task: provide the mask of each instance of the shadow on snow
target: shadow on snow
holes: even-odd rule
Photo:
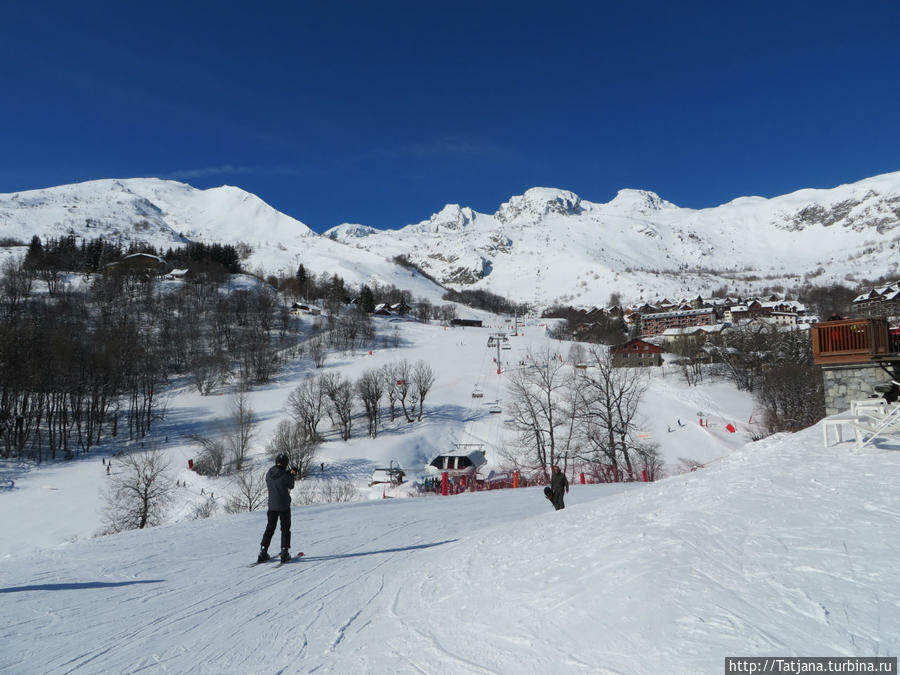
[[[92,589],[116,587],[139,584],[150,584],[161,583],[165,581],[161,579],[156,579],[152,580],[143,580],[116,582],[92,582],[70,583],[41,584],[15,587],[0,588],[0,593],[7,593],[31,591],[50,591],[69,590]]]
[[[324,561],[350,558],[373,555],[387,553],[398,553],[430,548],[450,543],[457,541],[457,539],[450,539],[448,540],[425,544],[414,545],[403,547],[351,553],[316,556],[308,556],[304,555],[302,561]]]

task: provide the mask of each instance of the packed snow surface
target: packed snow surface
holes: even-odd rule
[[[4,621],[0,633],[0,670],[19,673],[130,672],[267,673],[271,672],[580,673],[718,673],[726,655],[896,655],[900,649],[900,588],[895,569],[900,519],[893,482],[900,465],[899,452],[874,449],[856,455],[846,444],[823,450],[819,428],[758,442],[707,469],[651,484],[572,486],[565,511],[551,512],[540,488],[294,508],[294,549],[306,553],[301,560],[279,567],[270,563],[248,568],[265,521],[259,512],[127,533],[6,560],[0,571]]]

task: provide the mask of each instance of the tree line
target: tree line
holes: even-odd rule
[[[155,277],[111,272],[91,276],[81,290],[60,289],[54,294],[33,292],[37,273],[31,266],[7,259],[0,273],[0,367],[5,375],[0,382],[0,457],[29,457],[37,461],[75,456],[110,438],[140,439],[147,435],[164,411],[163,387],[176,374],[190,374],[202,394],[230,377],[248,385],[268,382],[283,360],[285,349],[296,344],[289,314],[280,306],[272,290],[264,285],[221,294],[219,284],[200,279],[163,293]]]
[[[110,263],[117,262],[129,255],[143,253],[164,258],[171,267],[186,267],[200,263],[233,274],[242,271],[237,247],[228,244],[191,242],[179,248],[158,249],[148,242],[133,240],[126,243],[121,239],[113,241],[102,237],[80,240],[74,235],[50,238],[44,242],[36,234],[29,243],[24,262],[26,268],[40,273],[49,271],[91,273],[102,271]]]

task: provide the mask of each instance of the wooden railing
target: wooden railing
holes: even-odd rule
[[[816,323],[812,327],[812,346],[815,363],[820,365],[839,364],[864,363],[900,355],[900,337],[891,333],[887,320],[883,317],[872,317],[868,318],[846,319]]]

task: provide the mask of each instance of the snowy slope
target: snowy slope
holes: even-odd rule
[[[371,499],[350,504],[294,507],[294,547],[306,557],[281,569],[271,564],[251,567],[265,521],[261,512],[190,521],[190,508],[213,493],[220,504],[231,487],[225,479],[202,478],[185,468],[195,451],[189,433],[213,434],[228,416],[229,395],[201,397],[186,383],[167,392],[167,415],[144,442],[164,448],[176,468],[170,479],[188,483],[178,488],[174,522],[158,528],[90,540],[100,523],[100,493],[107,479],[100,460],[122,445],[100,447],[85,458],[44,468],[3,465],[0,488],[0,673],[195,672],[199,673],[348,672],[503,673],[719,673],[726,655],[896,655],[900,646],[900,584],[894,571],[900,522],[893,482],[900,465],[900,444],[881,443],[857,453],[849,442],[823,449],[820,426],[747,445],[753,401],[724,383],[709,382],[687,389],[675,372],[657,371],[643,404],[642,433],[659,444],[670,466],[682,456],[706,463],[706,468],[649,484],[581,486],[574,480],[565,511],[553,512],[538,488],[416,499]],[[504,406],[506,377],[527,351],[571,347],[544,338],[544,326],[528,322],[511,341],[499,376],[485,337],[506,325],[503,319],[484,329],[462,329],[377,319],[382,346],[364,353],[330,355],[325,367],[348,377],[399,359],[429,361],[437,376],[422,424],[385,424],[377,440],[363,438],[358,419],[352,441],[343,444],[327,429],[321,452],[325,478],[344,478],[363,487],[374,468],[396,461],[415,477],[427,459],[453,442],[483,442],[489,462],[497,465],[500,449],[515,443],[501,416],[487,412],[483,401],[495,398]],[[291,362],[271,385],[249,392],[257,423],[252,460],[265,467],[264,451],[293,387],[314,368],[307,360]],[[483,400],[470,397],[476,384],[486,393]],[[723,428],[729,421],[739,428],[733,435]],[[396,329],[400,347],[389,345]],[[711,426],[699,427],[698,412]]]
[[[541,307],[556,303],[604,306],[615,291],[627,302],[708,295],[725,284],[732,293],[747,294],[767,286],[797,286],[803,282],[855,284],[865,278],[900,274],[900,171],[825,190],[807,189],[770,199],[744,196],[717,207],[699,210],[681,208],[646,190],[623,189],[609,203],[591,202],[567,190],[537,187],[508,199],[492,214],[479,213],[468,207],[449,204],[424,221],[395,230],[380,230],[361,224],[342,224],[318,237],[302,223],[279,212],[251,194],[230,185],[201,191],[182,183],[152,179],[103,180],[11,194],[0,194],[0,235],[28,241],[34,233],[44,237],[74,234],[80,237],[108,236],[146,240],[164,248],[186,239],[248,244],[253,252],[244,263],[249,270],[288,274],[302,262],[312,273],[338,273],[351,283],[394,283],[434,302],[440,300],[440,288],[388,261],[403,254],[446,286],[480,288]]]
[[[213,673],[325,672],[330,673],[720,673],[727,655],[896,655],[900,649],[900,584],[895,573],[900,522],[892,479],[900,468],[900,453],[879,448],[855,454],[847,443],[824,451],[818,428],[757,443],[707,469],[656,483],[625,486],[573,486],[565,512],[552,512],[538,489],[294,508],[294,548],[307,553],[303,560],[278,568],[271,564],[248,568],[264,523],[259,513],[230,516],[124,534],[6,560],[0,569],[4,621],[0,633],[0,671],[22,673],[190,672]]]
[[[350,247],[314,233],[304,224],[276,210],[254,195],[235,187],[227,186],[202,190],[174,181],[141,178],[117,180],[100,180],[50,188],[0,195],[0,235],[28,242],[36,234],[44,239],[72,235],[81,238],[103,237],[126,242],[137,240],[145,241],[163,250],[190,241],[249,245],[253,253],[241,263],[250,271],[270,274],[293,275],[301,262],[311,274],[337,274],[355,286],[365,283],[394,284],[439,305],[444,288],[385,259],[384,255]]]
[[[478,287],[543,306],[557,302],[585,305],[604,305],[613,291],[632,301],[704,295],[726,283],[734,293],[775,284],[798,285],[805,277],[825,284],[896,272],[900,250],[900,171],[825,190],[803,190],[771,199],[746,197],[706,210],[682,209],[645,190],[622,190],[608,203],[591,203],[569,191],[535,187],[501,205],[495,214],[481,214],[457,205],[447,205],[428,220],[396,231],[366,232],[360,237],[355,230],[342,229],[331,232],[334,238],[371,249],[406,255],[443,283]]]

